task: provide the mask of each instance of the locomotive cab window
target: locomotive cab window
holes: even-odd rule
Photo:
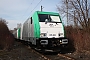
[[[60,17],[58,15],[54,15],[42,14],[37,15],[39,16],[39,22],[45,22],[47,20],[49,22],[57,22],[57,23],[62,21],[60,21]]]

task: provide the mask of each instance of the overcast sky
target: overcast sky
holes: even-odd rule
[[[1,18],[5,19],[8,23],[9,30],[10,29],[12,29],[16,27],[17,25],[17,23],[22,23],[28,18],[36,11],[40,11],[40,7],[42,4],[43,8],[44,6],[43,11],[46,11],[57,12],[56,5],[60,3],[60,0],[41,0],[43,1],[39,0],[0,0],[0,18]],[[40,1],[40,3],[37,7],[37,5]]]

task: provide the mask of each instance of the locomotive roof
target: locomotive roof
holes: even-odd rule
[[[37,11],[34,13],[41,14],[46,14],[55,15],[59,15],[59,13],[53,12],[47,12],[41,11]]]

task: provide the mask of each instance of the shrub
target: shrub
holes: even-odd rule
[[[67,26],[66,28],[65,26],[66,34],[67,38],[71,41],[73,41],[73,44],[77,52],[78,51],[79,52],[85,50],[90,50],[90,43],[89,42],[90,38],[90,34],[85,30],[77,28],[73,28],[72,26]]]
[[[6,50],[10,50],[12,47],[14,43],[14,37],[13,36],[10,32],[6,24],[6,21],[2,19],[0,19],[0,49]]]

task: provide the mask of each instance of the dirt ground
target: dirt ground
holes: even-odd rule
[[[37,60],[35,59],[39,60],[43,60],[45,59],[33,52],[31,51],[33,50],[28,49],[26,46],[19,42],[15,42],[15,44],[13,50],[9,51],[10,52],[4,51],[0,51],[0,60]]]
[[[0,51],[0,60],[46,60],[39,55],[32,51],[31,49],[27,48],[27,46],[26,46],[20,42],[15,42],[13,50],[6,52],[8,51]],[[90,60],[90,52],[88,51],[83,51],[85,52],[76,53],[78,52],[70,53],[66,53],[65,55],[75,58],[77,60]]]
[[[79,52],[67,53],[65,55],[75,58],[77,60],[90,60],[90,51],[81,51],[83,52]]]

